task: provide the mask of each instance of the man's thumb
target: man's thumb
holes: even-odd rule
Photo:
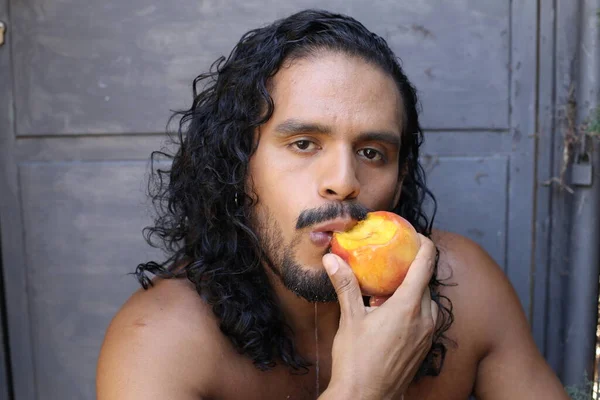
[[[325,268],[327,272],[331,279],[334,276],[339,269],[340,265],[340,261],[342,261],[339,256],[336,255],[331,253],[327,253],[329,254],[325,254],[322,260]]]
[[[360,310],[365,310],[363,301],[358,282],[351,268],[339,256],[330,253],[325,255],[322,260],[323,264],[336,291],[340,305],[341,312],[348,317],[356,314]]]

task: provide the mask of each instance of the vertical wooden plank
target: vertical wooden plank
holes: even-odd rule
[[[600,188],[599,174],[600,166],[600,142],[592,137],[584,137],[584,123],[594,123],[596,116],[596,108],[600,102],[598,83],[600,79],[600,28],[598,14],[600,7],[598,0],[579,0],[575,18],[569,28],[576,31],[576,42],[573,72],[574,80],[574,95],[569,97],[575,117],[567,119],[567,136],[575,137],[571,162],[574,169],[579,156],[586,152],[590,155],[591,185],[586,185],[576,181],[575,175],[569,180],[574,192],[572,198],[573,206],[570,210],[571,230],[569,234],[569,270],[566,297],[567,311],[565,315],[565,345],[563,371],[563,380],[566,385],[583,385],[593,377],[595,360],[598,302],[598,277],[600,273]]]
[[[552,162],[555,156],[553,149],[555,137],[554,114],[555,95],[554,86],[555,79],[554,72],[555,32],[555,17],[556,13],[554,0],[540,0],[539,53],[538,78],[538,110],[537,114],[538,124],[536,135],[537,144],[536,159],[537,169],[535,185],[537,196],[535,222],[536,229],[535,240],[535,268],[531,325],[536,343],[545,356],[548,356],[548,340],[553,340],[548,336],[547,327],[548,315],[561,312],[556,306],[561,304],[552,303],[552,297],[561,294],[551,290],[550,286],[549,249],[552,230],[552,190],[548,183],[551,179],[553,173]],[[550,363],[554,370],[558,373],[558,366],[554,361]]]
[[[6,305],[7,309],[8,334],[14,395],[16,399],[31,400],[35,399],[35,378],[33,374],[33,363],[31,347],[30,326],[26,279],[23,252],[23,236],[16,162],[14,155],[15,142],[14,129],[14,99],[12,89],[11,46],[12,28],[10,24],[8,0],[0,0],[0,19],[7,24],[6,42],[0,49],[0,119],[0,225],[2,241],[2,264],[4,276]]]
[[[533,242],[534,230],[533,217],[535,200],[534,181],[535,140],[536,72],[537,1],[528,0],[511,0],[511,14],[510,79],[510,128],[513,141],[513,153],[509,167],[509,188],[507,240],[507,260],[506,271],[520,298],[524,309],[531,320],[532,309],[531,292],[534,269],[533,254]]]
[[[573,205],[572,195],[555,183],[551,186],[552,205],[551,222],[552,228],[550,240],[549,263],[548,301],[546,357],[550,364],[554,367],[561,378],[563,378],[563,363],[565,347],[565,315],[566,309],[565,298],[568,279],[570,255],[569,246],[571,227],[570,211]],[[553,145],[555,155],[552,165],[552,177],[561,178],[564,163],[565,137],[568,127],[567,116],[574,93],[574,86],[577,66],[578,30],[577,30],[580,0],[555,0],[556,14],[555,43],[555,70],[554,74],[555,84],[555,94],[554,117],[555,131]],[[567,169],[564,183],[569,184]]]
[[[10,395],[10,385],[11,385],[9,373],[10,369],[8,364],[7,341],[8,339],[5,334],[6,325],[5,300],[4,302],[5,297],[4,282],[1,269],[2,267],[1,257],[2,253],[0,248],[0,400],[8,400]],[[0,245],[1,243],[1,235],[0,237]]]

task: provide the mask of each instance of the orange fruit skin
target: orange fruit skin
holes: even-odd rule
[[[347,232],[334,232],[331,243],[331,252],[337,255],[349,264],[357,279],[363,295],[370,296],[391,296],[404,280],[410,266],[415,258],[420,246],[420,241],[417,231],[408,221],[394,213],[383,211],[376,211],[368,214],[366,219],[360,222]]]

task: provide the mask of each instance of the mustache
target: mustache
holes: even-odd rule
[[[350,203],[352,202],[343,203],[337,202],[339,203],[330,203],[314,209],[303,210],[297,219],[296,228],[298,230],[337,218],[345,217],[349,217],[357,221],[365,219],[367,214],[373,210],[357,203]]]

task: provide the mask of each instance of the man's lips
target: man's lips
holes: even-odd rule
[[[314,231],[310,233],[310,239],[313,244],[319,247],[325,247],[329,246],[331,241],[333,232],[329,231],[321,232],[316,232]]]
[[[310,233],[310,239],[312,243],[319,247],[325,247],[329,246],[334,232],[343,232],[348,230],[354,226],[358,222],[352,219],[348,219],[340,218],[316,226]]]

